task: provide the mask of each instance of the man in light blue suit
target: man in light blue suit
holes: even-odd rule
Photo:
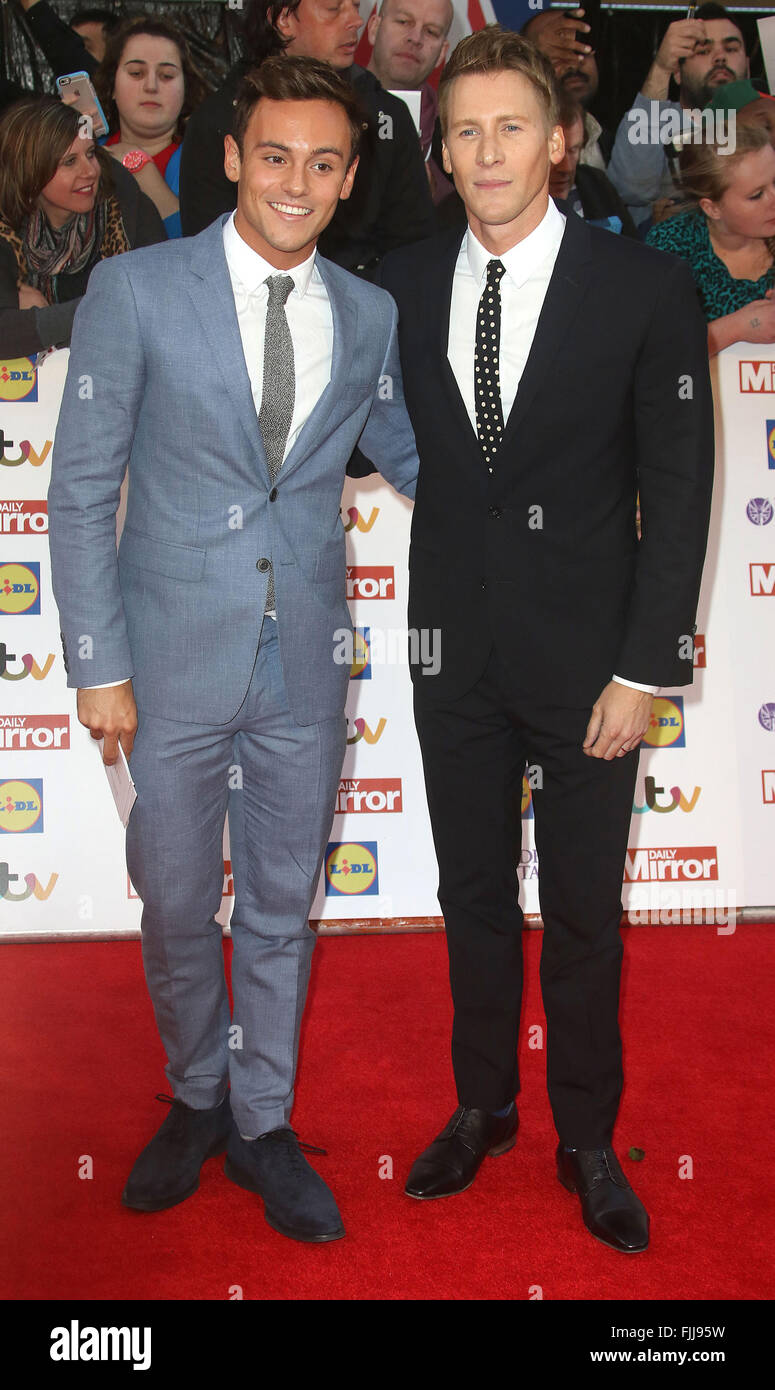
[[[362,115],[349,86],[326,64],[281,56],[247,76],[235,107],[234,136],[225,138],[225,169],[238,188],[238,207],[198,235],[101,262],[76,315],[69,368],[55,441],[49,509],[54,592],[60,611],[68,684],[78,689],[78,714],[111,763],[123,746],[138,790],[127,831],[127,867],[143,902],[142,954],[173,1093],[171,1111],[133,1167],[122,1200],[146,1212],[175,1205],[196,1190],[203,1160],[227,1148],[226,1174],[263,1197],[266,1220],[284,1235],[311,1243],[335,1239],[345,1233],[333,1194],[304,1157],[290,1123],[300,1026],[315,938],[307,922],[332,817],[347,735],[344,708],[349,672],[335,634],[352,625],[345,600],[345,536],[339,510],[346,463],[357,443],[399,491],[413,497],[418,464],[413,433],[404,405],[392,297],[316,255],[316,239],[354,183]],[[228,808],[235,894],[232,922],[234,1012],[230,1018],[221,940],[222,834]],[[114,525],[121,481],[129,467],[126,521],[117,556]]]

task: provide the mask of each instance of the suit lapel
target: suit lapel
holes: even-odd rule
[[[203,332],[222,377],[236,416],[254,453],[258,458],[269,487],[270,483],[267,464],[243,349],[232,286],[223,245],[223,225],[230,213],[210,226],[195,239],[190,268],[195,281],[189,285],[188,291],[202,325]]]
[[[429,322],[438,322],[438,349],[442,383],[453,413],[453,419],[462,435],[481,453],[481,449],[476,432],[472,425],[448,357],[448,346],[451,305],[455,269],[464,233],[455,228],[455,233],[435,262],[427,283],[429,307]]]
[[[331,377],[304,424],[295,442],[283,463],[281,473],[283,479],[302,464],[314,450],[323,436],[328,419],[341,402],[341,390],[347,386],[357,347],[357,305],[347,288],[342,276],[337,276],[328,261],[318,254],[315,263],[327,290],[332,313],[333,331]]]
[[[529,355],[522,374],[516,396],[504,428],[504,435],[498,452],[499,456],[512,444],[519,429],[522,425],[539,386],[548,373],[551,363],[568,332],[581,303],[588,282],[590,257],[589,232],[584,220],[569,211],[558,253],[539,317]]]
[[[587,282],[590,256],[588,228],[583,220],[569,212],[556,260],[539,317],[530,351],[514,402],[505,425],[499,456],[513,440],[580,305]],[[477,450],[477,465],[481,459],[481,448],[447,356],[453,277],[462,238],[457,232],[454,238],[439,256],[429,279],[429,312],[439,323],[438,349],[443,384],[459,430]],[[508,332],[508,322],[503,322],[502,333]]]

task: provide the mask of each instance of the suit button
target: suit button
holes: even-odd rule
[[[261,573],[268,571],[270,568],[270,562],[267,558],[262,558],[256,563],[256,567]]]
[[[269,494],[269,501],[273,502],[277,499],[278,493],[277,489],[273,487]]]
[[[492,506],[488,508],[489,516],[493,519],[498,519],[502,516],[502,512],[500,508],[496,506]]]
[[[482,581],[480,586],[482,591],[486,591],[488,586],[486,581]]]

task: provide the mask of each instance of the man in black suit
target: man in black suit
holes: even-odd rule
[[[439,91],[445,162],[467,207],[468,226],[386,257],[380,281],[398,301],[403,383],[421,459],[410,551],[409,626],[441,630],[441,668],[435,677],[413,668],[415,710],[440,877],[454,1007],[452,1054],[459,1104],[451,1120],[412,1168],[405,1191],[417,1198],[449,1196],[470,1186],[485,1156],[512,1148],[517,1130],[517,1040],[522,984],[521,913],[517,900],[521,784],[526,763],[532,766],[543,923],[541,981],[547,1020],[547,1083],[558,1136],[558,1177],[580,1200],[587,1229],[616,1250],[642,1251],[648,1244],[648,1217],[616,1159],[611,1139],[623,1082],[618,1012],[621,957],[621,889],[638,756],[657,688],[691,683],[695,615],[708,527],[713,461],[712,409],[705,330],[688,266],[560,212],[548,195],[549,170],[564,154],[550,62],[519,36],[490,25],[460,42],[443,73]],[[638,542],[635,517],[639,491],[643,531]]]

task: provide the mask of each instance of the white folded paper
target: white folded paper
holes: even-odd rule
[[[123,749],[119,742],[118,749],[118,760],[114,765],[103,764],[110,789],[112,793],[121,822],[126,829],[130,813],[137,796],[136,790]],[[101,754],[104,746],[104,738],[97,741]]]

